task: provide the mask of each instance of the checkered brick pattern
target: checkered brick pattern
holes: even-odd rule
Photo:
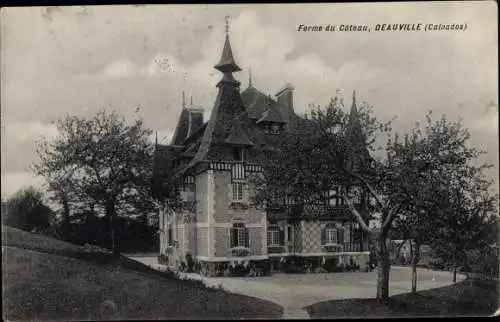
[[[325,222],[317,221],[304,221],[301,223],[302,245],[302,252],[321,252],[321,232],[324,228],[326,224]]]
[[[300,222],[298,222],[294,224],[294,247],[293,251],[296,252],[301,252],[302,250],[302,234]]]

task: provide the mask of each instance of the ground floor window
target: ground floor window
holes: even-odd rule
[[[322,234],[322,244],[324,245],[335,244],[339,244],[344,242],[344,232],[343,228],[338,228],[333,224],[327,224],[325,228],[323,229]]]
[[[267,238],[267,242],[268,246],[280,246],[284,245],[284,231],[282,231],[278,225],[270,225],[269,227],[268,225]]]
[[[173,245],[173,231],[172,227],[169,227],[167,231],[167,239],[168,244],[166,245],[171,246]]]
[[[231,247],[249,247],[249,238],[248,227],[247,229],[244,223],[234,223],[232,227],[231,238]]]

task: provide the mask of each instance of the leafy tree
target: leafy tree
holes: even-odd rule
[[[467,267],[469,260],[468,255],[473,254],[475,250],[486,250],[497,241],[498,223],[496,208],[497,197],[490,193],[491,182],[485,179],[482,170],[488,166],[475,166],[471,164],[467,164],[460,167],[455,167],[448,169],[442,174],[446,179],[437,195],[437,203],[441,213],[436,219],[434,223],[432,246],[435,253],[453,268],[453,280],[455,283],[458,267]]]
[[[149,140],[151,131],[143,127],[143,120],[135,119],[131,124],[115,112],[100,111],[93,117],[88,119],[75,116],[69,116],[56,122],[59,136],[51,141],[44,139],[40,142],[38,153],[40,160],[34,167],[36,173],[44,177],[48,181],[50,191],[57,193],[70,189],[73,202],[79,207],[101,209],[109,222],[109,232],[111,236],[112,251],[115,255],[119,255],[119,247],[115,232],[116,227],[115,222],[117,216],[125,216],[134,214],[149,213],[155,211],[155,203],[153,199],[151,190],[153,151],[153,145]]]
[[[461,161],[461,155],[455,155],[454,136],[446,132],[447,128],[439,127],[440,123],[433,123],[429,115],[424,131],[418,123],[406,136],[404,142],[400,142],[396,134],[392,140],[390,122],[383,123],[373,116],[373,109],[367,104],[362,104],[359,110],[354,102],[349,114],[342,111],[342,98],[336,97],[325,109],[317,108],[307,115],[307,120],[289,134],[285,144],[278,149],[269,149],[266,154],[266,162],[262,163],[263,175],[255,178],[257,191],[254,201],[258,204],[270,203],[269,196],[285,200],[294,207],[304,209],[305,205],[325,202],[328,198],[328,192],[338,185],[343,186],[341,195],[348,209],[361,228],[375,243],[378,266],[377,299],[387,299],[389,292],[389,278],[390,266],[388,241],[394,220],[412,203],[411,193],[416,190],[423,174],[432,172],[444,165]],[[354,187],[360,187],[362,191],[362,204],[355,204],[352,198]],[[390,135],[386,146],[377,148],[376,139],[381,134]],[[382,156],[374,160],[368,152],[385,151]],[[374,219],[380,222],[380,228],[370,227],[369,222]]]
[[[6,201],[5,209],[6,213],[2,214],[4,223],[9,226],[29,231],[36,230],[44,230],[49,228],[53,213],[51,209],[43,203],[43,194],[38,190],[31,186],[25,189],[22,189],[17,192]]]

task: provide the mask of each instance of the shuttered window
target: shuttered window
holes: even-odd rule
[[[321,243],[323,245],[340,244],[350,241],[350,231],[348,227],[347,229],[344,227],[339,228],[332,224],[327,224],[325,228],[322,230]]]
[[[283,246],[284,244],[284,230],[280,229],[281,228],[277,225],[270,225],[272,226],[268,226],[267,236],[267,240],[268,246]]]

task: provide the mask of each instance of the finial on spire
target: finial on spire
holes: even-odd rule
[[[158,143],[158,133],[156,130],[155,135],[155,145],[159,144]]]
[[[252,73],[251,66],[249,66],[249,81],[248,86],[251,87],[252,87]]]
[[[185,100],[185,93],[186,92],[182,91],[182,107],[185,108],[186,107]]]
[[[229,33],[229,22],[230,16],[228,15],[226,16],[225,17],[225,30],[227,36]]]
[[[190,99],[190,104],[192,107],[193,103],[193,97],[191,94]]]
[[[353,90],[353,104],[352,102],[353,106],[355,106],[356,102],[356,90]]]

